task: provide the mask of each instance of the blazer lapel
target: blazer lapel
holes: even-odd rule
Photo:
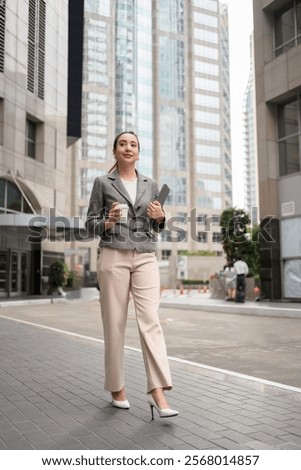
[[[132,201],[122,182],[120,178],[117,170],[115,170],[107,176],[111,179],[112,183],[112,186],[132,205],[133,205]],[[147,185],[147,180],[148,179],[143,176],[136,170],[137,174],[137,193],[136,197],[135,204],[138,202],[143,195],[146,189]]]
[[[133,204],[131,199],[122,182],[120,178],[117,170],[114,170],[113,172],[108,175],[109,179],[112,181],[112,185],[131,205]]]
[[[137,194],[135,202],[135,204],[138,202],[143,195],[146,189],[147,185],[147,178],[143,177],[139,172],[137,172],[138,178],[137,190]]]

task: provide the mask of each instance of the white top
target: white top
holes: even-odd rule
[[[121,180],[124,186],[128,193],[133,204],[135,203],[137,192],[137,177],[135,180],[131,181],[129,181],[122,179]]]
[[[239,275],[243,274],[247,275],[249,271],[248,266],[245,261],[239,260],[234,263],[234,269],[237,275]]]
[[[234,267],[232,267],[226,266],[224,273],[226,280],[230,282],[235,280],[236,278],[236,273]]]

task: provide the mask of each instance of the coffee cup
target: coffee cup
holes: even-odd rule
[[[128,218],[128,210],[129,208],[127,204],[118,204],[118,209],[120,209],[121,213],[120,222],[126,223]]]

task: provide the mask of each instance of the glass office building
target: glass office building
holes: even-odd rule
[[[250,37],[250,75],[245,93],[243,106],[244,122],[244,167],[245,209],[248,211],[252,224],[258,224],[259,205],[258,190],[257,150],[256,145],[256,124],[255,101],[255,87],[253,61],[253,34]]]
[[[141,145],[140,171],[157,179],[159,184],[167,183],[172,188],[165,207],[168,217],[178,217],[182,235],[178,238],[177,249],[214,251],[218,255],[223,255],[219,239],[219,216],[224,209],[232,205],[229,74],[228,27],[227,7],[216,0],[114,0],[104,2],[99,0],[87,0],[85,4],[85,20],[82,151],[80,164],[80,213],[84,216],[94,177],[108,170],[113,163],[111,146],[115,135],[125,129],[137,132]],[[165,258],[172,254],[171,243],[163,237],[159,249]],[[191,223],[191,211],[194,215]]]

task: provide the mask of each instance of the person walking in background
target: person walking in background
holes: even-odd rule
[[[158,263],[154,252],[156,236],[165,226],[165,215],[160,203],[156,199],[159,193],[157,183],[152,179],[143,175],[136,170],[136,163],[139,159],[140,145],[138,138],[133,132],[123,132],[114,139],[113,152],[116,162],[108,174],[95,178],[87,214],[86,226],[89,231],[100,236],[99,247],[100,251],[97,263],[97,272],[100,289],[100,299],[105,345],[105,389],[112,394],[112,405],[118,408],[128,409],[130,405],[126,395],[124,379],[124,340],[130,293],[133,298],[142,351],[146,372],[148,401],[153,419],[153,407],[158,411],[160,417],[165,418],[175,416],[179,413],[169,407],[164,392],[173,388],[172,384],[165,341],[158,314],[160,295],[160,284]]]
[[[246,281],[246,277],[249,271],[249,269],[247,263],[240,257],[238,257],[237,261],[233,264],[236,275],[236,297],[235,301],[239,303],[243,303],[245,300]]]
[[[225,287],[227,292],[227,296],[225,300],[230,301],[235,301],[236,293],[236,282],[237,282],[236,278],[236,274],[235,270],[231,261],[228,261],[228,263],[225,268],[224,271]]]

